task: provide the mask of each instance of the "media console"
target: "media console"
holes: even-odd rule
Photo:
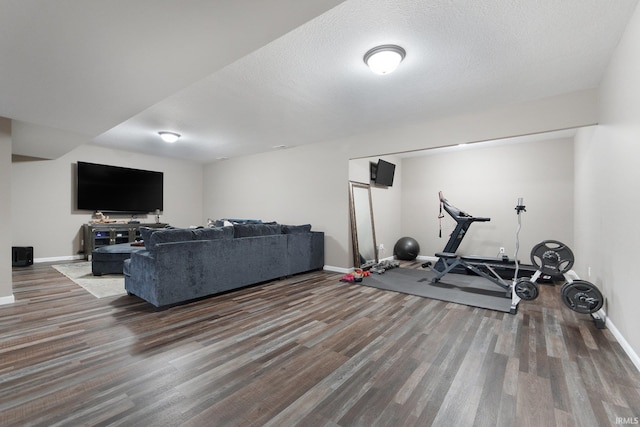
[[[133,242],[140,237],[140,227],[160,228],[164,228],[169,224],[161,223],[107,223],[103,224],[84,224],[82,232],[83,240],[83,250],[85,259],[89,260],[94,249],[104,246]]]

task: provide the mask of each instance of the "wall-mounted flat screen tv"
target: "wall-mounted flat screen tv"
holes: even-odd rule
[[[77,162],[77,209],[115,213],[143,214],[163,210],[163,172],[158,172],[84,162]]]
[[[375,163],[371,163],[371,180],[375,185],[384,186],[391,186],[393,185],[395,170],[395,164],[379,159],[377,164]]]

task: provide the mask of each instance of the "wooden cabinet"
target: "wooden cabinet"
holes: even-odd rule
[[[85,259],[90,259],[91,254],[94,249],[102,246],[133,242],[140,237],[140,227],[163,228],[168,225],[164,223],[108,223],[106,224],[84,224],[82,233],[83,237],[83,250]]]

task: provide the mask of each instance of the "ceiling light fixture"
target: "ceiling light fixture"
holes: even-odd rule
[[[382,75],[389,74],[395,70],[406,55],[406,51],[402,47],[395,45],[381,45],[369,50],[364,56],[364,61],[374,73]]]
[[[180,137],[181,135],[177,133],[168,131],[160,131],[158,133],[162,139],[164,141],[168,143],[173,143],[177,141]]]

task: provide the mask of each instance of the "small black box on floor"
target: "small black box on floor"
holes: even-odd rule
[[[29,266],[33,264],[33,247],[29,246],[24,247],[12,247],[12,266],[14,267]]]

